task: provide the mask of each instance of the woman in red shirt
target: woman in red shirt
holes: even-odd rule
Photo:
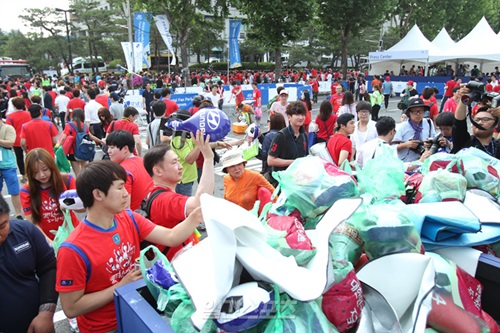
[[[317,142],[327,142],[332,135],[334,134],[334,130],[338,116],[332,113],[333,109],[332,105],[327,99],[321,103],[318,116],[315,121],[318,129],[317,134]]]
[[[26,219],[36,225],[44,233],[50,244],[54,240],[55,234],[64,221],[64,216],[59,205],[59,198],[60,194],[68,189],[76,189],[76,185],[74,177],[69,174],[62,175],[59,171],[52,156],[47,151],[42,148],[35,148],[28,153],[25,160],[28,183],[23,185],[21,192],[21,202]],[[77,226],[79,222],[73,211],[70,211],[73,226]]]
[[[302,100],[306,108],[306,117],[303,125],[306,132],[307,133],[309,133],[309,126],[311,122],[311,114],[312,106],[309,91],[307,90],[303,90],[302,95]]]
[[[327,148],[333,160],[337,166],[341,166],[344,161],[350,162],[352,159],[352,143],[348,136],[353,134],[355,127],[355,123],[353,114],[348,113],[344,113],[338,117],[337,122],[336,134],[329,140],[327,144]]]

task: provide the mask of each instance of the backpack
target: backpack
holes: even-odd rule
[[[43,108],[42,119],[46,121],[49,121],[50,123],[51,119],[47,116],[47,110],[48,110],[47,108]]]
[[[148,129],[150,136],[151,140],[150,141],[149,148],[150,148],[161,143],[160,132],[160,123],[159,125],[155,136],[153,136],[152,129],[152,122],[148,125]]]
[[[74,129],[76,133],[75,138],[74,156],[77,160],[84,161],[89,161],[93,160],[95,153],[95,142],[92,141],[89,134],[86,133],[86,125],[84,125],[83,130],[79,132],[75,124],[69,121],[70,126]]]
[[[167,191],[163,189],[159,189],[154,191],[150,194],[150,195],[143,199],[141,203],[140,208],[135,211],[135,212],[148,219],[150,218],[150,211],[153,200],[160,194],[164,192],[166,192]]]
[[[428,106],[429,106],[429,110],[426,110],[424,113],[424,118],[430,118],[430,108],[435,104],[434,102],[430,102]]]
[[[268,110],[270,110],[273,103],[277,101],[278,97],[279,96],[276,96],[274,97],[270,100],[269,101],[267,107]]]

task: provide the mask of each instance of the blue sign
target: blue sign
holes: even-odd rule
[[[199,94],[193,93],[189,93],[187,94],[173,94],[170,99],[174,101],[178,104],[179,108],[187,110],[192,107],[192,102],[194,97],[198,95]]]
[[[148,20],[151,16],[151,14],[146,13],[134,12],[134,24],[135,34],[134,36],[135,42],[142,43],[143,47],[143,55],[142,59],[143,67],[149,68],[151,67],[150,50],[150,24]]]
[[[241,62],[238,40],[241,26],[241,20],[229,20],[229,56],[230,68],[242,67]]]

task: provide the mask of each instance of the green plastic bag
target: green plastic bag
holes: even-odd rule
[[[66,156],[62,147],[63,146],[59,146],[54,152],[55,154],[55,158],[56,164],[58,168],[61,172],[68,173],[72,172],[71,171],[71,166],[69,161]]]
[[[195,329],[191,323],[190,317],[195,313],[195,309],[186,291],[186,293],[182,296],[182,301],[178,307],[174,311],[171,318],[170,324],[173,330],[177,333],[198,333],[199,331]],[[203,333],[209,333],[216,332],[217,328],[213,320],[209,319],[206,322],[201,331]]]
[[[377,151],[380,152],[374,158],[367,161],[363,168],[357,172],[358,183],[361,194],[367,194],[374,198],[375,203],[388,198],[396,199],[405,194],[404,175],[405,175],[403,162],[396,156],[390,146],[382,144]]]
[[[161,260],[165,268],[173,275],[174,270],[170,263],[163,253],[154,245],[150,245],[141,251],[139,260],[140,268],[146,284],[151,294],[157,301],[157,309],[160,311],[164,311],[167,316],[174,312],[174,311],[183,299],[183,293],[187,294],[183,287],[178,283],[174,285],[167,290],[163,288],[163,287],[147,278],[147,269],[151,267],[156,261]],[[150,250],[154,251],[155,257],[150,261],[145,254]]]
[[[316,301],[302,302],[292,299],[286,294],[279,294],[279,290],[275,289],[276,316],[259,324],[253,332],[276,333],[322,333],[339,332],[328,320]]]
[[[72,221],[70,210],[64,209],[62,209],[63,215],[64,215],[64,219],[63,223],[58,229],[55,235],[52,245],[56,255],[61,244],[67,239],[70,234],[74,229],[74,227]]]

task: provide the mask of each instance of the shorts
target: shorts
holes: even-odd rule
[[[67,158],[70,162],[75,162],[77,161],[75,157],[74,158],[74,154],[69,154],[68,153]]]
[[[8,194],[11,195],[18,195],[20,192],[20,188],[18,179],[17,174],[17,168],[10,168],[8,169],[0,169],[0,192],[3,188],[3,180],[4,182],[4,179],[8,189]]]

